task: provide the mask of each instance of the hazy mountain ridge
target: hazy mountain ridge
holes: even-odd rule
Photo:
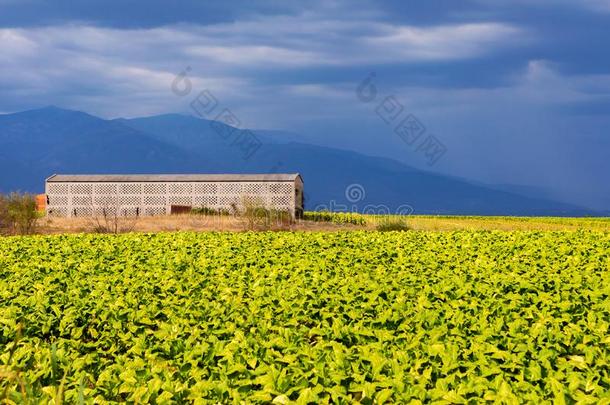
[[[252,131],[261,142],[260,148],[248,159],[236,141],[241,130],[189,116],[170,114],[142,118],[105,120],[85,113],[51,107],[0,116],[0,192],[18,189],[42,193],[45,178],[54,173],[112,173],[263,172],[299,172],[304,176],[308,209],[323,206],[330,208],[363,210],[367,206],[386,206],[392,211],[405,204],[413,207],[415,213],[478,215],[592,215],[599,214],[590,210],[546,199],[528,197],[450,177],[419,170],[390,159],[371,157],[349,151],[294,142],[294,135],[289,139],[282,139],[280,130],[270,133]],[[357,200],[347,200],[345,190],[350,185],[361,186],[365,193]]]

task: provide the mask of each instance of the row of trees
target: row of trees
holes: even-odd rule
[[[35,196],[30,194],[16,193],[12,193],[8,195],[0,195],[0,234],[9,235],[25,235],[34,233],[36,229],[36,222],[40,215],[37,210],[37,206]]]

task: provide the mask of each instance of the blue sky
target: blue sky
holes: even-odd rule
[[[610,206],[608,181],[610,142],[610,0],[548,0],[404,1],[338,0],[302,2],[290,1],[184,1],[174,5],[163,1],[74,1],[0,0],[0,112],[12,112],[52,104],[110,118],[189,111],[190,98],[171,93],[171,84],[178,73],[190,66],[189,77],[195,89],[208,89],[238,116],[244,127],[283,129],[299,134],[305,140],[398,159],[413,166],[490,183],[516,183],[544,188],[557,198],[606,209]],[[393,96],[447,147],[447,153],[432,169],[375,114],[376,104],[361,103],[355,95],[356,86],[373,71],[380,98]]]

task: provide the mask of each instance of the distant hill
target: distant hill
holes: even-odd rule
[[[48,107],[41,109],[0,116],[0,191],[19,190],[42,192],[45,178],[53,173],[182,173],[199,172],[212,173],[301,172],[306,184],[306,205],[309,210],[321,206],[361,210],[368,206],[386,205],[392,211],[403,205],[410,205],[416,213],[429,214],[492,215],[594,215],[599,213],[548,199],[535,198],[413,168],[393,160],[367,156],[353,152],[295,142],[295,134],[284,135],[281,131],[253,132],[262,145],[246,160],[248,148],[241,141],[252,134],[222,124],[182,115],[171,114],[133,119],[106,120],[81,112]],[[364,198],[354,202],[347,201],[345,189],[355,183],[364,189]]]

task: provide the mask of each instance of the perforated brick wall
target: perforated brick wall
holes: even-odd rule
[[[47,212],[48,216],[67,217],[88,217],[94,215],[110,215],[129,216],[135,215],[146,216],[170,214],[171,205],[186,206],[197,208],[204,207],[215,210],[227,210],[231,212],[234,208],[241,209],[245,201],[251,201],[271,209],[284,210],[293,214],[301,208],[302,182],[299,180],[295,182],[272,182],[268,181],[252,182],[193,182],[89,183],[72,183],[51,182],[46,184],[46,193],[48,197]]]

